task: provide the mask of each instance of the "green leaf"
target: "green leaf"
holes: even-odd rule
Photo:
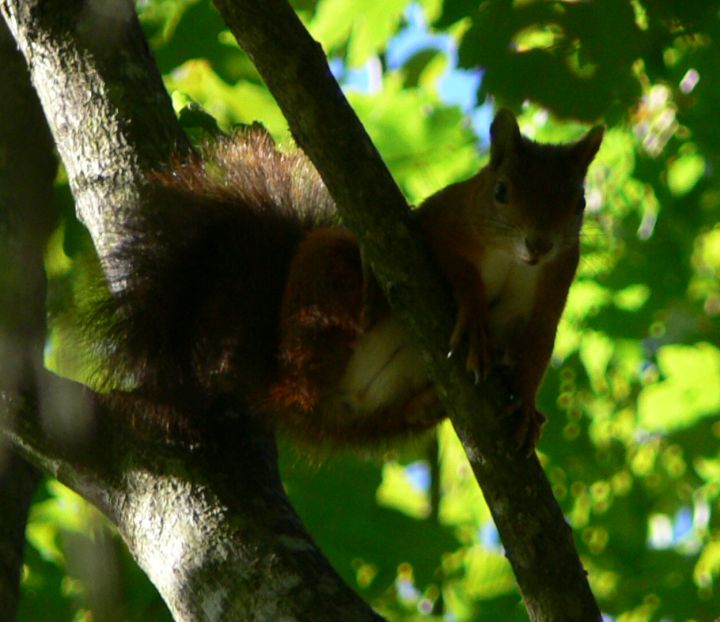
[[[283,480],[293,504],[311,533],[342,577],[352,585],[362,587],[365,597],[374,598],[393,587],[398,569],[403,563],[411,565],[416,585],[424,586],[433,581],[444,553],[457,547],[458,543],[449,529],[428,519],[421,520],[382,506],[376,502],[376,494],[381,484],[382,472],[378,466],[350,456],[334,456],[319,467],[310,467],[293,457],[291,452],[283,452]],[[371,580],[368,585],[362,580],[371,566]],[[422,540],[423,546],[416,546]]]
[[[322,43],[327,53],[331,54],[337,51],[341,44],[348,46],[347,61],[351,67],[360,67],[370,58],[385,48],[388,39],[397,29],[409,0],[386,0],[382,2],[366,2],[362,0],[320,0],[315,17],[309,25],[310,33]]]
[[[691,151],[679,157],[678,159],[671,162],[668,169],[668,185],[672,194],[678,196],[688,193],[694,188],[706,170],[706,161],[701,155],[695,152]]]
[[[646,430],[670,431],[678,428],[690,426],[701,417],[717,415],[720,410],[720,349],[708,343],[700,343],[693,346],[675,344],[663,346],[657,353],[658,364],[663,379],[644,388],[639,396],[638,407],[639,424]]]
[[[457,108],[440,105],[434,97],[419,89],[401,89],[400,81],[395,79],[378,95],[361,95],[353,92],[349,98],[397,181],[412,203],[417,203],[449,183],[468,177],[477,171],[479,161],[475,138],[470,131],[462,114]]]

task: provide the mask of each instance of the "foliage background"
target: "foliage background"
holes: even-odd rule
[[[541,394],[541,408],[550,418],[538,449],[573,532],[606,619],[621,622],[712,620],[720,614],[717,578],[720,573],[720,345],[720,128],[716,112],[720,107],[720,9],[711,1],[631,0],[538,1],[534,0],[295,0],[294,5],[325,50],[352,103],[406,195],[415,203],[444,185],[472,174],[482,164],[493,107],[507,104],[519,113],[523,132],[543,142],[577,139],[588,123],[606,122],[608,134],[588,180],[588,215],[583,240],[583,259],[558,336],[552,367]],[[443,424],[435,435],[377,456],[298,456],[289,445],[282,450],[285,482],[298,511],[339,572],[390,620],[510,621],[527,619],[490,516],[449,424]],[[48,479],[37,495],[29,523],[21,621],[169,621],[165,607],[102,516],[59,484]],[[240,51],[208,0],[147,0],[138,4],[143,23],[183,124],[196,139],[219,127],[261,120],[282,143],[290,144],[285,121],[246,56]],[[56,198],[64,218],[47,251],[51,312],[57,313],[82,285],[80,265],[88,241],[72,214],[72,199],[61,175]],[[48,341],[48,365],[72,373],[63,332],[55,330]]]

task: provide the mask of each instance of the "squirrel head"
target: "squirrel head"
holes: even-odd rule
[[[480,175],[484,178],[479,190],[482,195],[476,199],[486,208],[483,226],[494,234],[491,242],[512,252],[519,260],[528,265],[537,265],[552,258],[559,252],[577,244],[585,206],[584,181],[587,170],[602,142],[604,127],[596,126],[574,143],[559,145],[537,143],[522,135],[514,115],[509,109],[500,109],[490,128],[491,140],[490,162]]]

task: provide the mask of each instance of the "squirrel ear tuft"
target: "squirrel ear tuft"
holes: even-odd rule
[[[589,166],[599,149],[602,142],[605,130],[605,126],[599,125],[589,130],[586,135],[575,144],[574,149],[579,164],[585,169]]]
[[[517,148],[521,137],[516,118],[512,111],[506,108],[502,108],[497,113],[491,125],[490,131],[491,141],[491,151],[490,162],[491,166],[496,166]]]

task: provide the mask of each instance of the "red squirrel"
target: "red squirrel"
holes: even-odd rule
[[[315,170],[301,154],[280,154],[267,134],[256,129],[216,144],[204,159],[196,158],[157,176],[153,210],[132,226],[124,246],[116,253],[130,269],[119,277],[112,301],[113,315],[106,328],[114,343],[115,362],[129,372],[140,392],[185,411],[217,399],[235,401],[273,424],[313,443],[366,445],[430,428],[445,416],[426,374],[418,351],[383,299],[376,303],[372,314],[366,313],[367,280],[355,235],[338,223],[333,203]],[[594,128],[575,144],[541,145],[521,135],[514,114],[502,109],[492,122],[490,162],[473,177],[443,189],[426,200],[415,212],[430,248],[453,293],[459,312],[449,343],[451,353],[467,341],[466,367],[478,378],[498,364],[509,367],[515,410],[520,413],[517,441],[534,448],[544,417],[535,409],[536,394],[550,359],[556,329],[579,258],[579,236],[584,210],[584,176],[602,141],[603,128]]]

